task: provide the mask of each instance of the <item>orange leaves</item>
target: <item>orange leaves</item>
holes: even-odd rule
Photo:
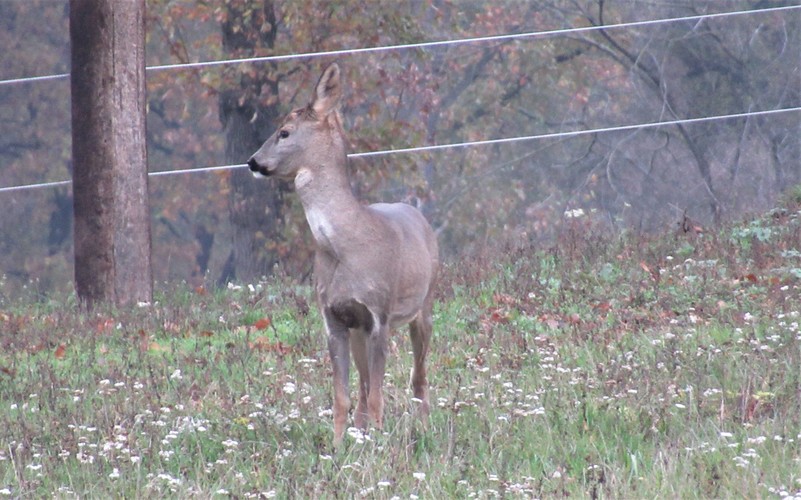
[[[154,341],[151,341],[150,335],[143,329],[139,329],[137,333],[136,339],[139,350],[143,352],[152,351],[150,350],[156,351],[160,350],[160,346]]]
[[[496,325],[509,323],[511,310],[517,303],[517,299],[509,295],[497,293],[493,295],[493,302],[498,305],[487,308],[485,312],[479,320],[484,333],[489,334]]]
[[[751,283],[755,283],[759,282],[757,276],[753,273],[749,273],[742,277],[742,281],[746,281]]]
[[[136,334],[135,341],[139,350],[142,352],[159,353],[167,353],[171,352],[171,348],[163,342],[161,343],[154,338],[153,338],[143,329],[139,329]]]
[[[59,344],[54,353],[54,357],[59,360],[63,359],[65,357],[67,349],[66,348],[65,344]]]
[[[165,332],[172,334],[178,334],[182,332],[182,326],[175,322],[167,320],[163,321],[163,328]]]
[[[22,315],[16,315],[4,312],[0,312],[0,326],[4,332],[17,333],[22,330],[25,325],[30,322],[30,317]]]
[[[270,318],[265,317],[260,319],[255,322],[254,321],[253,327],[259,330],[264,330],[271,326],[271,322]]]
[[[775,275],[771,276],[760,276],[752,272],[750,272],[736,278],[736,282],[740,283],[755,284],[761,282],[764,284],[768,284],[772,286],[776,286],[780,285],[784,282],[781,277]]]
[[[148,343],[147,348],[148,351],[154,353],[165,353],[170,352],[170,351],[169,347],[164,346],[161,344],[157,342],[153,341]]]
[[[509,317],[508,313],[501,308],[495,308],[490,312],[489,320],[495,323],[505,324],[509,322]]]
[[[658,267],[653,269],[649,266],[643,261],[641,261],[640,264],[641,269],[650,275],[654,282],[659,284],[661,276],[660,272]]]
[[[237,333],[248,334],[259,332],[266,330],[270,328],[274,329],[271,318],[267,317],[263,317],[256,320],[240,326],[236,329]]]
[[[593,308],[602,313],[606,313],[610,311],[612,308],[612,304],[608,301],[605,300],[600,302],[593,304],[592,305]]]
[[[743,394],[741,398],[740,405],[742,409],[742,420],[745,422],[750,422],[758,418],[768,415],[773,411],[775,394],[767,392],[758,392],[753,394]]]
[[[272,316],[264,311],[231,311],[230,304],[225,304],[231,316],[220,320],[221,315],[200,316],[191,314],[195,310],[170,308],[155,311],[152,315],[127,315],[124,311],[111,313],[106,311],[69,317],[66,313],[33,315],[0,311],[0,346],[7,351],[0,361],[0,385],[7,379],[17,376],[16,356],[36,356],[44,362],[60,366],[66,363],[82,362],[87,349],[92,350],[99,360],[109,360],[110,354],[119,349],[157,358],[174,359],[196,358],[199,352],[208,353],[213,357],[223,351],[253,352],[266,358],[284,357],[295,350],[294,342],[287,342],[283,328],[276,329]]]
[[[98,317],[94,323],[94,329],[96,333],[107,333],[111,331],[114,327],[115,323],[112,318],[102,317]]]
[[[253,350],[265,353],[274,353],[280,356],[284,356],[288,354],[292,351],[292,347],[268,335],[260,335],[248,342],[248,347]],[[250,326],[245,328],[246,334],[254,330],[262,332],[270,328],[274,329],[271,318],[264,317],[257,320]]]
[[[266,336],[260,336],[247,344],[252,350],[270,353],[275,353],[280,356],[284,356],[292,352],[292,347],[285,344],[280,341],[274,341],[270,338]]]
[[[493,295],[493,301],[498,304],[509,306],[513,306],[518,304],[519,300],[513,296],[506,294],[497,293]]]
[[[495,326],[509,324],[517,315],[516,313],[522,314],[530,318],[535,318],[541,323],[553,330],[567,326],[579,326],[585,322],[578,313],[545,312],[540,310],[531,297],[517,297],[507,294],[497,293],[493,295],[494,305],[486,309],[479,321],[484,332],[489,334]],[[610,308],[607,303],[604,307]]]
[[[547,314],[543,314],[537,318],[549,328],[549,329],[554,330],[558,329],[562,323],[558,318],[552,315]]]

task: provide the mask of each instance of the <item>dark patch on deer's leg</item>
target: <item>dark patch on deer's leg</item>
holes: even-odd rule
[[[349,375],[349,339],[350,333],[348,328],[332,317],[326,311],[325,320],[328,337],[328,347],[333,369],[333,381],[334,397],[333,408],[334,430],[334,445],[340,444],[343,438],[350,406],[350,398],[348,385]]]
[[[354,299],[350,299],[331,304],[326,310],[326,315],[330,315],[334,319],[347,328],[361,328],[368,332],[373,329],[373,318],[370,312],[366,306]]]
[[[366,345],[367,355],[369,367],[369,385],[367,399],[368,412],[375,426],[379,429],[383,429],[383,409],[384,405],[383,396],[383,385],[386,363],[387,345],[389,329],[387,323],[380,323],[375,325],[372,331],[367,338]]]

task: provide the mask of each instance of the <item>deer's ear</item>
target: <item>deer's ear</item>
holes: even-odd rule
[[[315,99],[312,104],[312,108],[318,116],[322,117],[327,115],[338,107],[342,93],[342,89],[340,81],[340,69],[336,63],[331,63],[324,71],[316,87]]]

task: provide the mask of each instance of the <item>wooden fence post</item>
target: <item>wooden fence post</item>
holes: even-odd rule
[[[74,215],[75,278],[78,297],[90,306],[97,302],[110,302],[121,305],[152,300],[151,241],[148,197],[145,122],[146,104],[144,26],[145,0],[70,0],[72,131]]]

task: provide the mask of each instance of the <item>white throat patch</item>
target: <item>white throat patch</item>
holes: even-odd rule
[[[304,206],[306,218],[315,240],[322,245],[331,245],[330,239],[334,234],[334,230],[327,213],[318,207],[313,206],[306,209]],[[296,175],[294,181],[295,189],[299,191],[306,187],[313,179],[313,174],[307,169],[301,169]]]
[[[313,177],[312,173],[306,169],[300,169],[296,175],[294,180],[294,184],[296,189],[301,189],[311,181]]]
[[[316,208],[310,208],[305,213],[307,221],[315,239],[319,243],[330,243],[329,240],[334,234],[334,229],[330,222],[327,214],[321,210]]]

